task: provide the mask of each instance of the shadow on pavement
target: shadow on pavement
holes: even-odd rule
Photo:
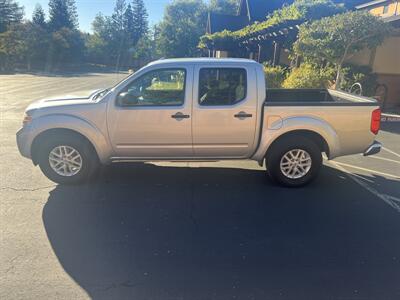
[[[397,121],[389,121],[381,122],[381,130],[384,131],[393,133],[398,134],[400,134],[400,118],[398,118]]]
[[[309,186],[299,189],[287,189],[270,184],[263,171],[226,168],[159,167],[151,164],[124,165],[107,168],[99,181],[90,185],[75,187],[58,186],[52,191],[43,211],[44,226],[53,249],[65,271],[94,299],[333,299],[392,299],[400,297],[400,215],[381,201],[357,185],[336,169],[324,167],[318,179]]]

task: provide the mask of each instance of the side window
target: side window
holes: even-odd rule
[[[117,105],[122,106],[178,106],[184,104],[186,71],[183,69],[160,69],[146,73],[132,82],[121,92],[119,94],[117,98]]]
[[[246,95],[247,80],[246,75],[246,70],[239,68],[201,68],[199,75],[199,104],[204,106],[231,105],[235,104],[245,99]]]

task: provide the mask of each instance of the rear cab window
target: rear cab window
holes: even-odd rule
[[[201,68],[199,72],[199,90],[198,101],[200,106],[219,106],[223,105],[228,106],[233,105],[242,101],[246,98],[247,90],[247,74],[245,68]]]

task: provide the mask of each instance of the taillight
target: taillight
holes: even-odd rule
[[[371,132],[376,135],[379,131],[380,127],[381,114],[381,110],[379,108],[372,111],[371,119],[371,123],[370,128]]]

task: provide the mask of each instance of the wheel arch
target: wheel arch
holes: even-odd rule
[[[37,165],[39,157],[40,150],[40,146],[46,141],[44,140],[50,139],[54,137],[66,136],[75,136],[83,141],[87,143],[88,146],[92,148],[91,150],[95,153],[98,159],[99,157],[98,152],[96,148],[92,142],[86,136],[79,132],[75,130],[67,128],[52,128],[43,131],[36,136],[33,140],[31,147],[31,157],[34,164]]]
[[[261,166],[267,154],[270,150],[272,145],[276,144],[282,138],[293,136],[304,136],[316,142],[316,144],[320,146],[321,152],[325,152],[330,160],[331,159],[340,155],[340,141],[337,133],[334,128],[328,123],[326,121],[316,117],[310,116],[294,116],[283,119],[278,128],[268,127],[264,128],[259,145],[255,153],[252,157],[252,159],[258,161]]]
[[[283,140],[286,139],[290,139],[296,137],[302,137],[307,138],[311,140],[318,146],[321,151],[326,153],[329,158],[329,146],[327,142],[322,135],[314,131],[305,129],[297,129],[299,130],[294,130],[286,132],[279,136],[275,139],[272,142],[269,146],[264,156],[266,159],[273,148],[275,146]]]
[[[91,123],[84,119],[77,116],[65,114],[51,114],[35,118],[32,122],[28,140],[27,143],[29,146],[29,152],[34,163],[37,163],[36,157],[33,156],[33,143],[39,136],[43,137],[42,134],[49,134],[58,130],[65,132],[63,133],[77,134],[89,141],[96,153],[101,163],[107,164],[112,153],[112,148],[108,139],[107,129],[103,129],[103,131]]]

